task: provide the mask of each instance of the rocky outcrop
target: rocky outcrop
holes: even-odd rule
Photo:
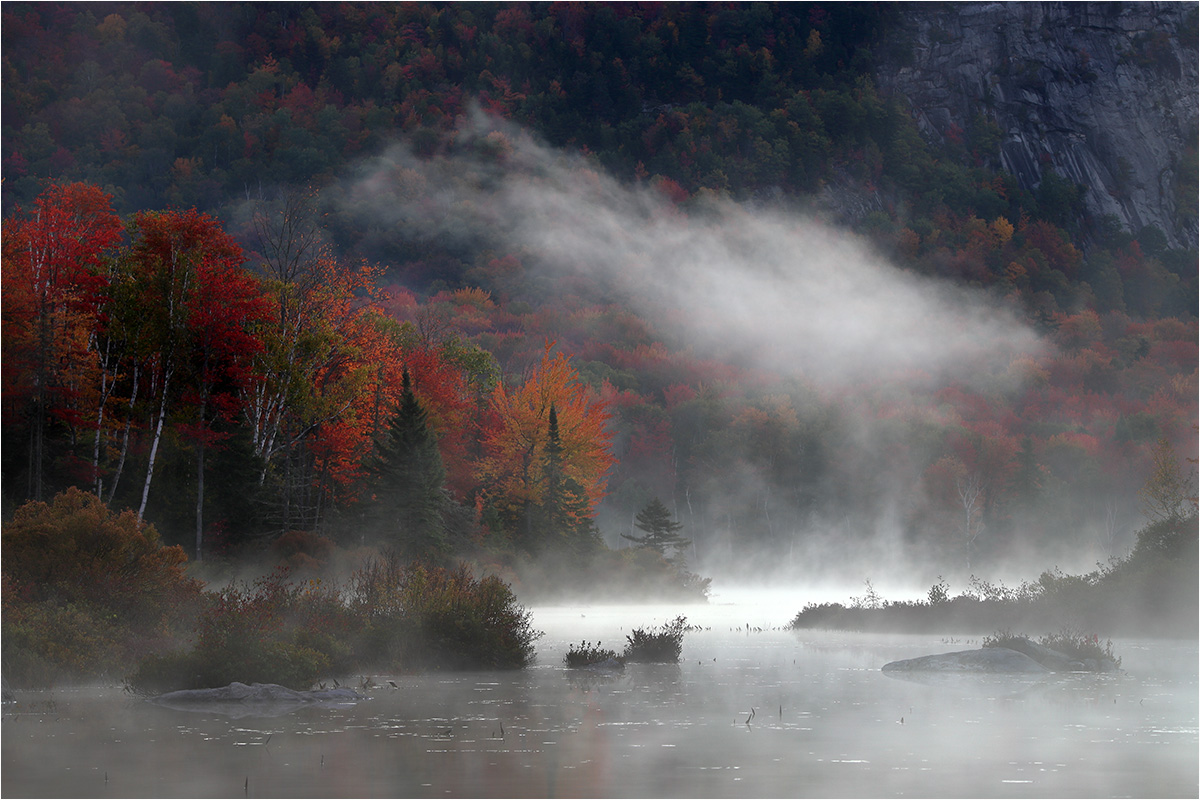
[[[225,687],[174,691],[148,699],[153,703],[177,710],[214,712],[237,717],[252,715],[259,716],[275,716],[291,712],[302,707],[314,705],[336,705],[355,702],[365,697],[349,688],[326,689],[310,691],[297,691],[275,684],[254,683],[250,685],[234,682]]]
[[[1023,653],[1008,649],[997,647],[932,655],[887,663],[881,668],[885,672],[923,672],[927,671],[969,673],[1022,673],[1026,674],[1048,673],[1048,669]]]
[[[1022,188],[1035,192],[1048,170],[1086,188],[1082,201],[1095,219],[1112,214],[1134,234],[1146,226],[1158,226],[1172,247],[1197,247],[1196,209],[1181,214],[1180,201],[1195,195],[1180,192],[1181,181],[1195,185],[1194,159],[1185,162],[1185,150],[1195,148],[1197,133],[1197,6],[1193,3],[1148,2],[1144,3],[1082,2],[1078,3],[991,3],[907,4],[877,54],[878,80],[883,90],[905,96],[922,133],[935,141],[963,135],[986,158],[1016,176]]]
[[[1119,669],[1116,663],[1106,658],[1092,659],[1076,659],[1028,639],[1016,638],[1007,640],[1004,647],[985,647],[978,650],[960,651],[892,662],[881,667],[884,672],[1033,673],[1060,672],[1115,672]]]

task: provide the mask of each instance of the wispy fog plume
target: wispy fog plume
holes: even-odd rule
[[[985,295],[902,272],[854,238],[795,213],[745,206],[714,198],[684,214],[652,187],[624,185],[590,167],[581,159],[540,145],[524,132],[478,114],[461,129],[453,155],[419,159],[402,143],[364,165],[342,194],[349,207],[393,235],[466,241],[505,252],[518,252],[525,267],[547,277],[583,273],[609,297],[625,302],[659,326],[660,331],[706,351],[796,373],[824,385],[840,386],[879,379],[970,378],[981,371],[1002,370],[1015,355],[1040,349],[1035,333]]]

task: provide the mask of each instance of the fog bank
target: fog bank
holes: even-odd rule
[[[579,156],[550,149],[524,131],[478,113],[462,125],[453,153],[420,159],[402,142],[362,164],[342,190],[347,210],[364,217],[364,227],[384,228],[406,238],[459,242],[517,254],[532,280],[583,276],[610,299],[628,304],[666,336],[706,352],[799,376],[827,387],[868,381],[971,380],[984,372],[1004,369],[1013,357],[1042,349],[1035,332],[986,295],[898,270],[856,237],[780,208],[752,207],[715,196],[696,199],[685,213],[649,184],[626,185],[598,171]]]

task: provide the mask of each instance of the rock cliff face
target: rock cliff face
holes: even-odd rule
[[[1195,205],[1197,117],[1197,7],[1195,3],[1024,2],[1020,3],[916,3],[903,6],[900,23],[887,35],[878,60],[880,85],[907,98],[924,136],[940,140],[965,134],[990,158],[1017,177],[1023,189],[1036,190],[1048,170],[1086,188],[1082,200],[1093,219],[1112,214],[1134,233],[1149,225],[1160,228],[1171,247],[1197,247],[1197,219]]]

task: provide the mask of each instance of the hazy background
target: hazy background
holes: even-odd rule
[[[897,433],[873,413],[879,399],[920,417],[931,390],[953,384],[1010,396],[1022,389],[1020,360],[1043,355],[1050,348],[1002,297],[900,270],[856,236],[819,221],[810,212],[773,203],[738,203],[709,192],[681,208],[655,184],[622,184],[576,154],[547,147],[527,131],[476,111],[463,121],[451,152],[419,158],[405,142],[394,143],[380,156],[364,160],[331,192],[338,214],[353,221],[375,248],[389,241],[428,241],[444,248],[519,253],[526,286],[543,286],[543,302],[553,308],[556,293],[599,303],[622,303],[648,322],[668,346],[761,372],[778,391],[799,391],[825,409],[834,409],[848,446],[839,457],[841,475],[868,474],[874,496],[869,507],[847,507],[838,518],[799,512],[771,524],[771,547],[756,551],[740,547],[730,525],[720,525],[722,501],[733,511],[766,487],[752,471],[705,493],[708,524],[688,526],[693,568],[721,579],[788,580],[799,578],[858,589],[868,577],[881,589],[910,594],[945,571],[945,553],[914,543],[903,532],[903,516],[920,489],[922,463],[887,461]],[[990,567],[1008,579],[1034,578],[1047,565],[1044,551],[1028,565],[1012,547],[1005,562]],[[598,518],[612,546],[630,522],[606,503]],[[1093,554],[1069,545],[1061,558],[1086,567],[1094,564]],[[691,521],[678,494],[667,501],[683,522]]]

